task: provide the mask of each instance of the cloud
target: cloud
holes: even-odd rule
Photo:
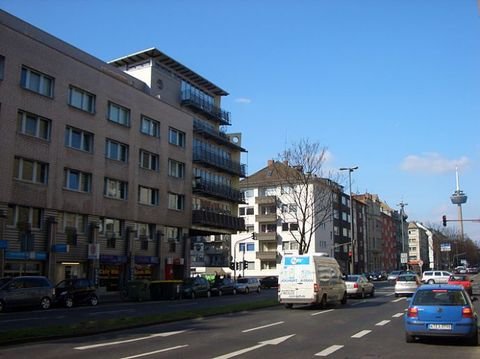
[[[249,104],[253,101],[251,99],[247,98],[236,98],[235,101],[237,103],[245,104]]]
[[[437,153],[424,153],[420,155],[409,155],[405,157],[401,165],[401,169],[407,172],[433,174],[443,173],[455,171],[456,166],[460,169],[465,168],[469,165],[469,157],[463,156],[457,159],[448,159],[443,157]]]

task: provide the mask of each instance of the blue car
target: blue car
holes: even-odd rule
[[[423,285],[417,289],[410,301],[407,312],[404,319],[406,342],[411,343],[417,338],[434,336],[439,337],[462,337],[469,341],[470,345],[478,345],[478,317],[471,299],[462,286],[454,285]],[[478,298],[473,298],[474,302]]]

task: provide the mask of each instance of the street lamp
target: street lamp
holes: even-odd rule
[[[351,251],[352,257],[351,255],[352,260],[350,274],[354,274],[355,270],[354,261],[355,261],[354,240],[353,214],[353,201],[352,194],[351,175],[353,171],[358,169],[358,165],[354,167],[343,167],[338,170],[343,171],[348,171],[349,173],[349,182],[350,210],[350,221],[351,243]]]
[[[400,209],[401,223],[401,231],[402,251],[402,256],[405,256],[405,249],[404,230],[404,219],[405,221],[404,207],[409,204],[408,203],[404,203],[403,200],[397,205],[402,209]],[[408,251],[406,257],[407,263],[406,261],[406,266],[408,269]]]

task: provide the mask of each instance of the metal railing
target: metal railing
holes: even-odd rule
[[[193,148],[193,162],[201,162],[208,165],[221,169],[232,174],[237,175],[244,177],[246,176],[246,168],[245,164],[225,158],[215,153],[198,146]]]
[[[202,193],[209,196],[225,199],[239,203],[245,203],[244,193],[227,185],[223,185],[219,184],[201,178],[194,181],[193,190],[194,193]]]
[[[197,95],[193,91],[187,90],[181,92],[181,105],[188,106],[194,110],[201,112],[205,115],[212,119],[219,121],[222,125],[231,125],[230,114],[229,112],[225,111],[209,102]]]

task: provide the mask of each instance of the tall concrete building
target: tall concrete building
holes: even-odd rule
[[[243,219],[237,218],[237,206],[242,200],[238,187],[239,178],[245,174],[245,168],[240,164],[241,134],[226,134],[224,128],[231,124],[230,114],[220,108],[221,98],[228,93],[157,49],[149,49],[106,63],[0,10],[0,132],[2,136],[0,185],[0,276],[46,275],[56,282],[64,278],[87,276],[109,290],[116,290],[130,278],[180,279],[190,274],[191,238],[225,238],[243,227]]]

